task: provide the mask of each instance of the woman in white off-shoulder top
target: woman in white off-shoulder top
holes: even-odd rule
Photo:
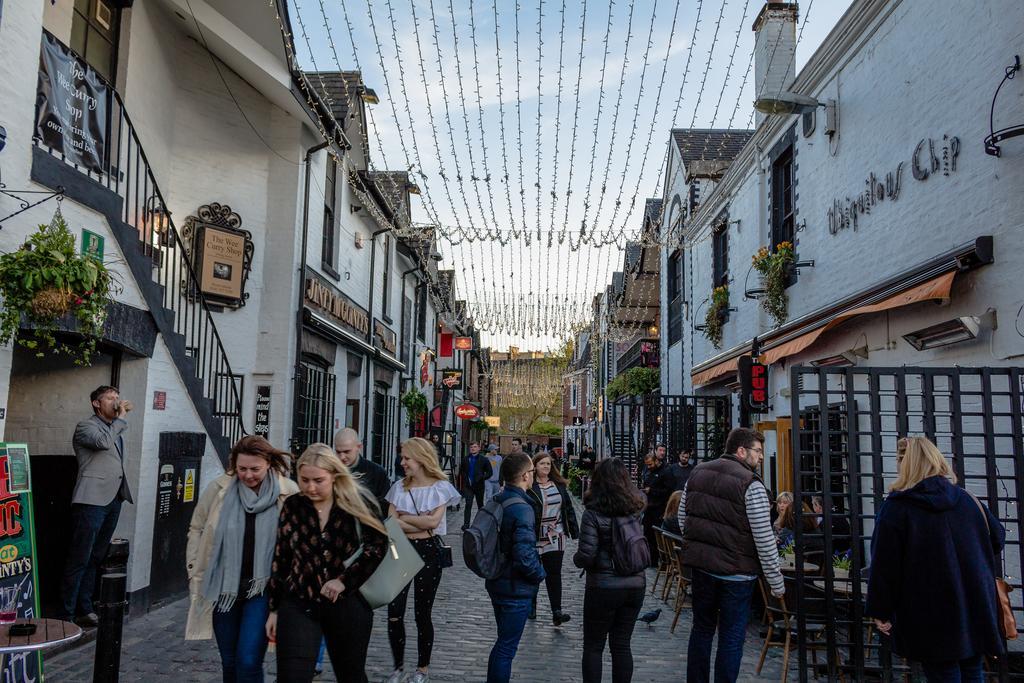
[[[406,680],[412,683],[424,683],[429,680],[428,672],[434,636],[431,614],[433,604],[442,576],[440,556],[441,537],[447,533],[446,511],[449,504],[460,500],[461,496],[440,468],[434,446],[427,439],[411,438],[401,445],[401,463],[406,476],[394,484],[386,496],[389,506],[389,514],[396,519],[424,561],[424,565],[411,584],[413,590],[418,650],[417,670]],[[386,679],[386,683],[397,683],[404,678],[404,658],[406,639],[404,620],[409,589],[408,585],[388,607],[388,634],[396,670]]]

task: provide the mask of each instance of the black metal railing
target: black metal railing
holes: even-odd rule
[[[138,248],[152,263],[151,278],[161,289],[162,304],[172,331],[182,337],[191,371],[200,383],[202,395],[211,402],[211,410],[220,423],[221,435],[233,443],[245,433],[242,416],[242,394],[239,375],[234,374],[211,311],[199,287],[200,281],[186,247],[166,208],[167,204],[159,188],[135,128],[119,94],[111,84],[106,83],[109,94],[102,170],[86,169],[70,163],[61,152],[53,150],[36,137],[36,145],[63,160],[122,198],[121,220],[138,232]]]
[[[634,367],[656,367],[658,363],[660,343],[657,338],[642,337],[637,340],[619,356],[616,366],[619,373]]]

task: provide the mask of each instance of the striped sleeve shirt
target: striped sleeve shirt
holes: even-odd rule
[[[748,519],[758,555],[763,572],[772,592],[780,594],[784,592],[784,583],[780,568],[777,542],[771,525],[770,512],[770,501],[766,490],[762,482],[756,480],[746,489],[745,504]],[[677,515],[680,530],[685,530],[687,487],[684,487]]]

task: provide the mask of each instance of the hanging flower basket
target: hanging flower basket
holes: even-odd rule
[[[777,327],[785,322],[788,316],[788,296],[786,292],[786,286],[792,274],[794,264],[796,260],[792,242],[785,241],[777,245],[774,251],[770,250],[766,247],[762,247],[752,258],[753,267],[761,276],[764,292],[760,298],[761,306],[773,319]]]
[[[412,386],[400,399],[402,405],[407,411],[410,420],[417,420],[425,414],[427,409],[427,403],[426,396],[416,388]]]
[[[726,319],[729,307],[729,290],[727,284],[713,290],[705,318],[703,333],[716,349],[721,348],[724,323]]]
[[[90,256],[76,253],[74,237],[59,210],[49,225],[43,225],[17,250],[0,256],[0,293],[3,303],[0,313],[0,342],[5,344],[13,340],[42,357],[47,350],[68,355],[79,365],[89,365],[97,342],[102,335],[106,312],[115,280],[101,261]],[[79,343],[69,344],[57,339],[55,332],[70,327],[85,339]],[[33,330],[29,333],[19,333],[25,323]]]

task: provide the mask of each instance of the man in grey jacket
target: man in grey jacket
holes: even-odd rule
[[[124,417],[133,407],[129,401],[121,401],[117,387],[102,385],[92,392],[90,398],[94,412],[93,416],[78,423],[73,439],[73,447],[79,468],[73,495],[71,517],[71,543],[62,583],[63,617],[85,626],[97,626],[98,618],[93,609],[92,598],[98,566],[105,556],[119,517],[122,501],[134,502],[125,476],[123,433],[128,427]]]

